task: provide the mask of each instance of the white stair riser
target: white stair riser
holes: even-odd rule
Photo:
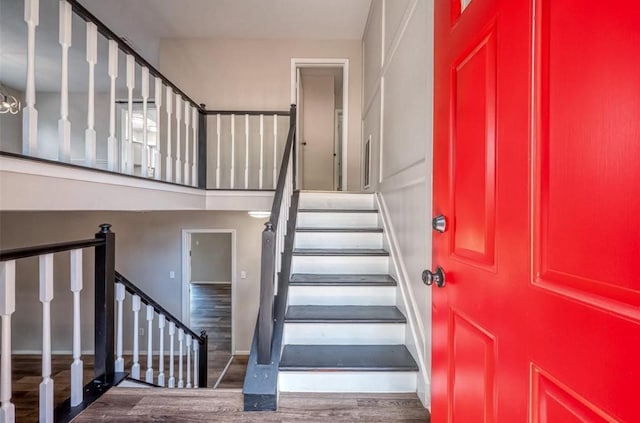
[[[315,371],[311,372],[297,371],[280,371],[278,375],[278,387],[281,392],[350,392],[373,393],[398,393],[415,392],[417,388],[417,372],[396,371],[392,372],[383,371],[377,372],[366,371],[358,372]]]
[[[302,209],[367,209],[369,210],[374,208],[374,198],[373,194],[358,194],[336,193],[315,193],[301,192],[299,200],[299,207]]]
[[[295,236],[295,248],[325,248],[329,249],[336,248],[358,248],[379,249],[383,248],[383,238],[382,233],[332,232],[297,232]]]
[[[289,305],[377,305],[394,306],[396,303],[396,286],[308,286],[289,286],[288,301]]]
[[[379,227],[378,217],[378,213],[365,213],[349,212],[345,213],[335,212],[299,212],[297,216],[297,227],[308,228],[375,228]]]
[[[284,323],[284,344],[313,345],[393,345],[404,344],[405,338],[405,323]]]
[[[134,381],[129,380],[125,380],[120,383],[120,384],[115,387],[118,388],[132,388],[147,389],[154,388],[153,386],[146,384],[138,383]]]
[[[389,260],[388,256],[293,256],[292,263],[292,273],[331,274],[388,274],[389,266]]]

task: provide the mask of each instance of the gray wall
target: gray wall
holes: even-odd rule
[[[246,279],[236,278],[234,334],[236,351],[248,351],[255,327],[259,298],[260,243],[263,220],[251,218],[244,212],[0,212],[0,249],[72,240],[92,238],[100,223],[111,222],[117,239],[116,256],[116,268],[176,316],[181,316],[182,293],[181,286],[181,245],[182,229],[236,229],[237,256],[237,271],[246,270]],[[16,310],[13,320],[13,350],[41,350],[41,306],[38,300],[37,258],[17,261]],[[68,252],[55,255],[55,291],[52,306],[52,347],[54,351],[71,351],[72,298],[69,288]],[[84,255],[85,284],[82,293],[82,350],[93,350],[93,252],[87,249]],[[128,296],[125,305],[125,351],[131,347],[131,302]],[[175,279],[169,279],[169,271],[175,271]],[[146,327],[146,321],[141,313],[141,326]],[[146,337],[141,337],[141,345],[146,345]],[[159,339],[156,332],[153,343]]]
[[[13,115],[9,113],[0,114],[0,150],[2,151],[16,153],[22,153],[22,114],[20,113]],[[10,95],[15,96],[21,103],[21,108],[24,103],[24,94],[20,91],[4,85],[4,87]]]
[[[191,282],[232,282],[232,233],[193,233],[191,236]]]

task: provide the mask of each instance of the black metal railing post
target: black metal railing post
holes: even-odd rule
[[[112,380],[115,372],[114,353],[114,298],[115,276],[115,233],[110,231],[111,224],[101,224],[100,229],[95,238],[104,240],[104,244],[95,247],[95,355],[94,374],[95,378],[104,378],[103,382],[107,383]]]
[[[202,388],[207,388],[208,370],[208,336],[205,330],[202,330],[200,334],[202,341],[199,346],[198,381],[198,386]]]
[[[275,248],[275,240],[276,234],[273,223],[270,221],[264,224],[266,226],[262,234],[261,280],[260,293],[260,303],[258,327],[258,364],[269,364],[271,361],[271,346],[273,330],[273,314],[274,292]]]
[[[198,141],[197,139],[198,149],[197,157],[198,173],[197,177],[198,179],[197,186],[202,189],[207,189],[207,115],[203,112],[206,108],[206,104],[200,104],[201,109],[198,113]]]

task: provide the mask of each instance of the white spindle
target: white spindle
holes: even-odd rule
[[[82,249],[77,249],[70,252],[70,287],[73,294],[73,362],[71,366],[71,406],[75,407],[83,401],[83,362],[81,359],[81,326],[80,293],[83,286],[82,263]]]
[[[26,82],[25,105],[23,109],[23,155],[38,155],[38,146],[37,139],[38,113],[35,107],[36,96],[35,93],[35,46],[36,28],[39,23],[39,0],[25,0],[24,19],[27,25],[27,73]]]
[[[152,305],[147,305],[146,309],[147,327],[147,368],[145,377],[145,381],[149,383],[153,383],[153,368],[152,364],[153,360],[153,345],[152,341],[154,309]]]
[[[197,187],[198,185],[198,181],[197,166],[198,162],[197,158],[198,144],[198,119],[199,115],[197,107],[192,107],[192,130],[193,134],[192,163],[192,175],[191,182],[192,186]]]
[[[117,42],[113,40],[109,40],[108,74],[110,79],[110,105],[109,128],[109,135],[107,143],[107,161],[108,170],[115,171],[117,164],[117,149],[116,126],[116,79],[118,75],[118,51],[119,51]]]
[[[262,113],[260,116],[260,151],[259,174],[259,189],[263,189],[263,172],[264,150],[264,116]]]
[[[126,55],[126,67],[127,71],[126,78],[126,84],[128,92],[128,108],[127,131],[126,144],[124,149],[123,147],[123,161],[124,173],[132,174],[134,166],[133,163],[134,159],[133,154],[133,91],[135,87],[135,58],[131,55]]]
[[[155,179],[161,179],[162,160],[161,149],[161,110],[163,94],[163,88],[162,79],[156,76],[155,81],[155,91],[154,91],[156,111],[156,146],[154,154],[155,154],[155,162],[154,175]]]
[[[190,156],[189,155],[190,133],[190,129],[191,119],[190,115],[191,109],[189,101],[185,100],[184,103],[184,113],[185,135],[185,141],[184,139],[185,148],[183,176],[184,181],[183,181],[185,185],[189,185],[190,181],[191,171],[189,163]]]
[[[11,423],[15,421],[15,406],[11,402],[12,386],[11,379],[12,375],[11,366],[11,321],[12,315],[15,311],[15,261],[0,262],[0,313],[2,332],[0,355],[0,422],[4,422]]]
[[[142,67],[141,78],[141,91],[143,102],[143,143],[141,155],[141,176],[148,177],[149,163],[148,127],[148,108],[149,86],[149,71],[147,67]]]
[[[171,182],[173,181],[172,170],[173,170],[172,145],[172,109],[173,93],[171,87],[167,86],[166,91],[166,98],[167,102],[166,106],[167,120],[167,153],[165,169],[166,169],[166,181]]]
[[[187,367],[186,371],[187,377],[187,381],[186,388],[192,388],[191,381],[191,352],[192,336],[190,335],[186,335],[186,350],[187,354],[186,359]]]
[[[47,254],[39,256],[39,298],[42,303],[42,381],[39,386],[39,422],[53,422],[54,396],[54,382],[51,378],[51,320],[50,305],[53,298],[53,254]]]
[[[141,301],[139,296],[134,295],[132,299],[132,310],[134,314],[133,335],[133,363],[132,367],[131,372],[132,377],[136,379],[140,379],[139,349],[139,313],[141,306]]]
[[[273,172],[273,176],[272,181],[273,189],[276,189],[277,185],[277,146],[278,142],[277,138],[278,134],[277,118],[277,114],[274,114],[273,117]]]
[[[230,180],[230,188],[233,189],[235,188],[235,116],[233,113],[231,116],[231,157]]]
[[[86,59],[89,65],[88,109],[87,114],[87,128],[85,132],[85,164],[92,167],[96,164],[96,132],[94,127],[95,121],[95,66],[97,62],[97,26],[92,22],[87,22],[86,29]]]
[[[174,363],[174,344],[175,326],[175,322],[169,321],[169,327],[168,331],[170,340],[169,343],[170,360],[169,361],[169,375],[168,388],[175,388]]]
[[[178,331],[179,349],[179,355],[178,378],[178,388],[182,388],[184,387],[183,376],[183,353],[184,335],[184,331],[181,327]]]
[[[248,177],[249,175],[249,119],[249,115],[245,113],[245,166],[244,173],[245,189],[248,189],[249,183]]]
[[[199,386],[199,343],[197,339],[193,339],[193,351],[194,373],[193,371],[194,377],[193,376],[194,381],[193,384],[194,388],[198,388]]]
[[[159,355],[158,376],[157,385],[164,387],[165,383],[164,364],[164,332],[165,324],[166,320],[164,314],[159,314],[158,322],[159,334]]]
[[[180,135],[181,131],[182,105],[182,99],[180,94],[176,94],[175,99],[176,123],[176,161],[175,165],[176,171],[176,175],[175,182],[181,184],[182,182],[182,174],[181,149],[181,139]]]
[[[60,118],[58,122],[59,146],[59,160],[69,162],[71,158],[71,124],[68,119],[69,107],[68,72],[68,52],[71,45],[72,33],[72,12],[71,5],[65,0],[60,0],[59,5],[59,42],[62,48],[61,87]]]
[[[115,284],[117,312],[116,343],[116,349],[115,372],[124,372],[123,345],[123,304],[125,297],[125,289],[124,285],[120,283]]]
[[[221,115],[217,114],[216,120],[217,122],[216,126],[217,130],[217,143],[216,166],[216,188],[219,189],[220,187],[220,167],[221,159],[220,155],[221,151],[221,127],[220,129],[221,121]]]

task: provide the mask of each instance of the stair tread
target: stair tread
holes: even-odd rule
[[[418,367],[412,356],[404,345],[285,345],[279,367],[281,371],[306,371],[321,370],[344,371],[417,371]]]
[[[302,208],[297,211],[300,213],[378,213],[378,210],[374,209],[348,209],[326,208],[311,208],[313,209],[306,208]]]
[[[301,305],[299,306],[289,306],[286,314],[285,321],[291,323],[406,323],[406,318],[396,306],[333,306],[311,305]]]
[[[298,273],[292,275],[290,279],[290,285],[345,285],[366,286],[371,285],[394,286],[398,283],[389,275],[385,274],[310,274]]]
[[[351,232],[358,233],[382,233],[384,229],[373,227],[369,228],[355,227],[330,228],[318,227],[299,227],[301,228],[296,228],[296,232],[317,232],[321,233],[325,232],[330,233],[347,233]]]
[[[334,249],[312,248],[295,248],[293,251],[293,255],[304,256],[389,256],[389,252],[383,249],[372,249],[356,248]]]

